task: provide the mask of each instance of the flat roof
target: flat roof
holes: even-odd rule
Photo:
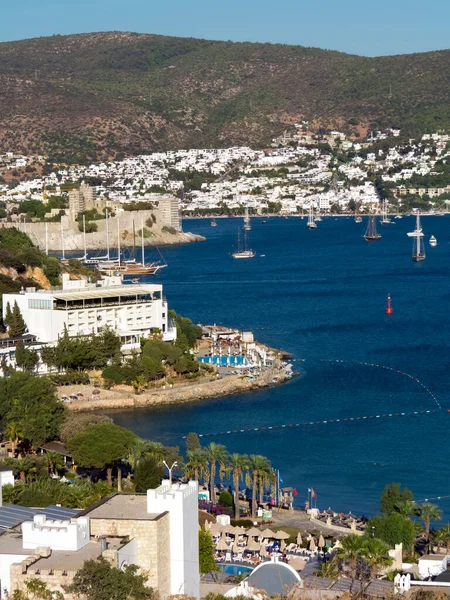
[[[9,532],[5,532],[2,534],[0,534],[0,554],[14,554],[26,556],[30,556],[34,554],[34,551],[29,549],[25,551],[22,546],[22,534],[18,533]]]
[[[27,574],[32,575],[36,570],[51,569],[55,570],[76,571],[82,568],[85,561],[99,557],[102,552],[101,543],[97,541],[93,542],[91,541],[78,551],[53,551],[49,557],[40,559],[28,568]],[[28,552],[33,555],[33,549]]]
[[[120,519],[143,520],[154,520],[160,517],[161,513],[147,513],[147,499],[146,495],[117,494],[101,502],[91,508],[86,509],[82,514],[83,516],[87,515],[91,519]]]
[[[162,285],[132,286],[124,285],[126,286],[114,286],[103,288],[99,288],[93,289],[85,288],[78,290],[56,291],[51,293],[55,299],[64,300],[68,301],[73,300],[114,297],[132,297],[137,295],[146,294],[156,291],[162,290]]]

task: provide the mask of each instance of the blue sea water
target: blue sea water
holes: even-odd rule
[[[417,500],[450,494],[448,445],[450,349],[449,345],[450,255],[450,217],[423,217],[427,256],[424,263],[412,263],[412,240],[405,235],[415,227],[414,219],[407,216],[391,225],[379,226],[383,240],[367,244],[362,237],[365,224],[357,224],[350,218],[325,218],[313,232],[306,229],[306,220],[272,218],[265,224],[253,218],[249,244],[258,254],[253,260],[235,261],[229,255],[236,243],[236,231],[241,222],[235,219],[217,219],[218,226],[212,229],[208,220],[185,221],[184,228],[208,237],[204,243],[167,248],[163,251],[169,266],[151,281],[161,281],[170,306],[197,323],[220,323],[253,331],[258,340],[293,353],[295,368],[302,374],[287,384],[254,392],[183,405],[112,413],[116,422],[149,439],[184,448],[183,436],[192,430],[202,434],[284,424],[427,410],[438,412],[333,423],[206,437],[203,442],[215,441],[226,445],[230,451],[265,454],[279,470],[284,484],[294,486],[299,492],[295,503],[302,506],[312,485],[316,491],[318,506],[370,515],[378,510],[380,492],[386,483],[397,481],[411,488]],[[384,312],[388,292],[392,298],[394,314],[388,318]],[[450,520],[450,499],[436,501]],[[430,234],[437,236],[438,246],[432,249],[427,241]],[[394,370],[360,364],[365,362],[388,366]]]

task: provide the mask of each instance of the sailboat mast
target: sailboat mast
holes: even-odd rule
[[[109,238],[109,231],[108,214],[108,210],[106,207],[105,211],[106,227],[106,240],[107,260],[110,260]]]
[[[145,266],[144,246],[144,222],[142,218],[141,223],[141,253],[142,257],[141,262],[142,262],[142,266]]]
[[[421,251],[421,237],[420,232],[421,234],[420,227],[420,218],[419,213],[418,211],[416,218],[417,241],[417,253],[420,257]]]
[[[117,240],[118,254],[118,266],[120,270],[121,263],[121,259],[120,240],[120,227],[119,216],[117,216],[117,236],[118,242]]]
[[[65,255],[64,242],[63,225],[61,220],[60,224],[61,234],[61,238],[62,256],[62,260],[65,260]]]
[[[84,253],[84,259],[88,258],[87,257],[86,242],[86,234],[85,221],[85,217],[84,213],[82,217],[83,225],[83,235]]]
[[[49,223],[45,222],[45,253],[47,256],[49,251],[48,244],[48,224]]]
[[[133,219],[133,257],[136,258],[136,249],[135,232],[135,223]]]

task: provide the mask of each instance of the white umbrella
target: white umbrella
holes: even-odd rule
[[[285,540],[289,538],[290,536],[289,534],[281,530],[276,532],[275,532],[273,537],[277,540]]]
[[[258,537],[261,535],[261,531],[255,527],[253,527],[249,529],[244,533],[249,537]]]
[[[297,536],[297,545],[300,546],[304,543],[303,542],[302,537],[300,531]]]
[[[228,545],[224,536],[223,534],[217,543],[216,545],[216,549],[218,550],[228,550]]]
[[[309,546],[309,550],[311,551],[315,551],[316,549],[316,545],[314,539],[315,538],[311,538]]]
[[[217,523],[212,523],[209,530],[210,530],[210,533],[214,535],[220,534],[222,533],[224,528],[223,527],[221,524]]]
[[[267,557],[268,555],[266,548],[264,544],[261,544],[260,549],[260,556],[263,557]]]
[[[325,541],[322,534],[320,534],[318,542],[318,546],[319,548],[323,548],[325,545]]]
[[[247,545],[247,550],[251,552],[256,552],[260,550],[260,545],[254,538],[250,538]]]
[[[239,551],[240,550],[238,546],[237,538],[236,538],[233,544],[233,552],[237,554]]]
[[[282,551],[286,548],[286,544],[284,540],[281,541],[280,550]]]
[[[207,520],[206,519],[204,526],[204,527],[206,531],[210,531],[210,530],[212,526],[212,522]]]
[[[270,529],[266,528],[265,530],[261,532],[261,537],[266,538],[274,538],[275,534]]]

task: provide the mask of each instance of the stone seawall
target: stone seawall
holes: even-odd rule
[[[122,248],[131,248],[133,244],[133,221],[136,234],[141,231],[142,221],[150,236],[144,239],[144,246],[159,246],[172,245],[204,241],[204,237],[187,232],[170,233],[162,230],[165,224],[160,219],[156,210],[124,211],[119,213],[120,244]],[[50,252],[61,252],[63,243],[65,252],[84,252],[84,241],[83,232],[79,231],[78,222],[73,221],[68,217],[63,217],[61,223],[57,222],[2,223],[1,227],[15,227],[28,235],[36,246],[43,250],[47,247]],[[86,233],[86,249],[91,250],[105,250],[107,245],[106,220],[102,219],[95,221],[98,229],[95,233]],[[108,219],[108,235],[110,249],[118,247],[118,234],[117,217]],[[157,222],[150,229],[145,225],[146,221],[152,218],[152,214],[156,214]],[[141,242],[140,237],[136,235],[136,246],[140,246]]]
[[[219,379],[196,382],[190,382],[186,384],[170,388],[147,391],[141,394],[137,395],[128,389],[116,389],[101,393],[99,399],[85,399],[89,394],[88,386],[76,386],[77,390],[81,390],[85,398],[70,402],[66,405],[74,412],[101,410],[122,409],[157,406],[163,404],[176,404],[226,396],[268,386],[276,373],[280,381],[285,380],[284,371],[280,370],[269,370],[264,372],[255,379],[251,379],[240,375],[230,375]],[[68,395],[70,390],[61,387],[59,392]]]

